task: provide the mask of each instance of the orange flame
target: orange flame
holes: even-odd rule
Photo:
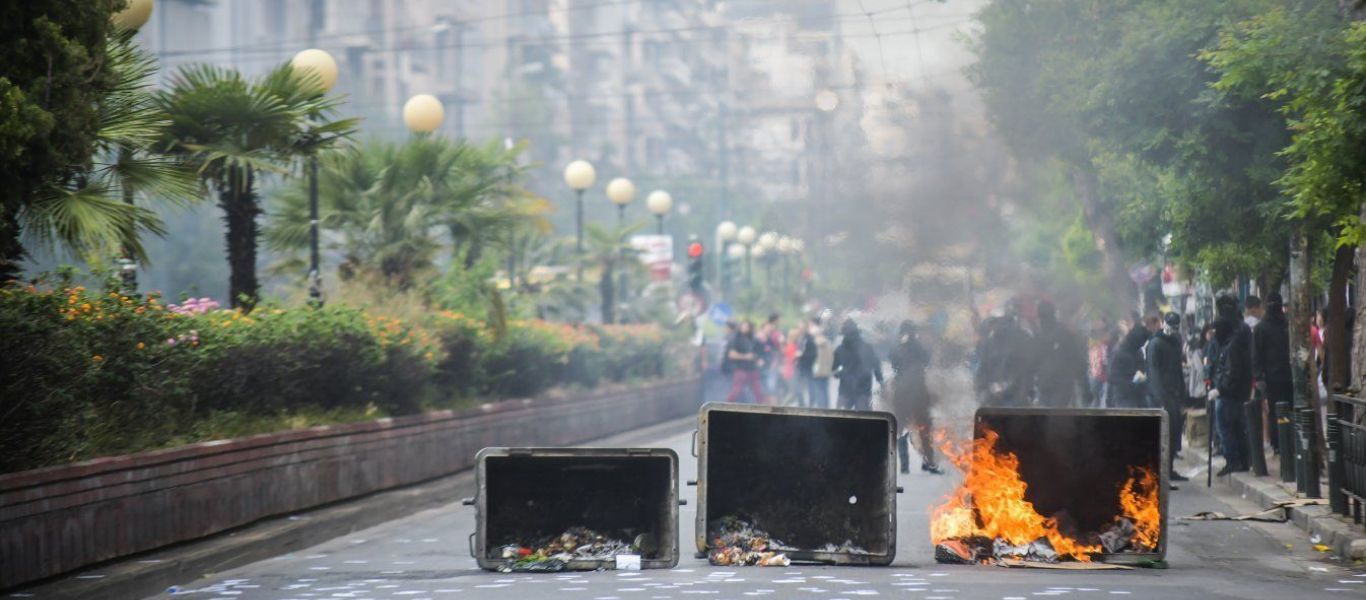
[[[1128,518],[1134,525],[1135,529],[1133,543],[1141,548],[1156,549],[1159,543],[1161,528],[1160,496],[1159,491],[1160,482],[1153,470],[1143,467],[1132,468],[1133,474],[1120,490],[1119,500],[1123,516]]]
[[[999,434],[985,429],[983,437],[974,438],[970,452],[957,452],[946,446],[943,452],[965,473],[963,483],[939,506],[932,511],[931,536],[935,544],[946,540],[980,536],[992,539],[1001,539],[1013,545],[1028,544],[1045,537],[1060,557],[1069,557],[1079,561],[1090,562],[1090,555],[1102,552],[1102,546],[1081,543],[1060,532],[1055,519],[1043,517],[1025,497],[1027,486],[1018,473],[1019,460],[1012,452],[996,452],[995,447]]]

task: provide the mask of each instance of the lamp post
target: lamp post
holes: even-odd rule
[[[117,27],[127,30],[139,30],[149,20],[154,7],[154,0],[130,0],[125,8],[112,16],[112,21]]]
[[[655,190],[648,195],[646,202],[648,210],[655,215],[657,222],[657,233],[661,235],[664,233],[664,217],[671,210],[673,201],[671,196],[667,191],[661,190]]]
[[[771,254],[775,251],[779,237],[776,232],[768,231],[759,236],[757,246],[758,252],[755,257],[762,257]],[[773,258],[770,257],[762,261],[765,271],[764,291],[766,296],[770,296],[772,291],[771,280],[771,269]]]
[[[734,241],[739,229],[733,221],[722,221],[716,228],[718,265],[717,270],[718,282],[717,286],[723,298],[728,296],[728,288],[727,257],[730,247],[730,243]]]
[[[132,0],[120,11],[110,16],[115,30],[130,31],[139,30],[150,18],[154,5],[153,0]],[[137,263],[134,258],[132,248],[123,243],[120,250],[120,256],[116,259],[122,286],[123,293],[130,294],[136,293],[137,283]],[[135,204],[133,190],[125,188],[121,190],[124,202],[129,205]],[[120,148],[118,161],[123,162],[131,159],[131,151],[126,148]]]
[[[576,255],[579,259],[576,277],[577,281],[582,281],[583,268],[582,264],[583,244],[583,193],[593,185],[596,179],[596,172],[592,164],[584,160],[576,160],[567,165],[563,174],[565,183],[576,193]]]
[[[780,237],[777,243],[777,248],[781,263],[781,291],[785,300],[790,297],[790,285],[789,256],[793,251],[793,239],[785,235]]]
[[[628,179],[620,177],[611,180],[606,187],[606,193],[610,201],[617,206],[618,212],[618,229],[624,227],[624,220],[626,207],[632,202],[636,193],[636,186]]]
[[[439,128],[444,120],[444,106],[439,99],[429,94],[419,94],[411,97],[405,104],[402,113],[402,118],[411,132],[418,134],[429,134]]]
[[[746,288],[752,285],[752,253],[753,246],[757,238],[757,232],[753,227],[745,226],[740,228],[737,234],[737,241],[745,247],[745,272]]]
[[[308,276],[309,282],[309,302],[313,305],[319,307],[323,304],[321,287],[319,233],[318,160],[316,148],[312,148],[309,153],[308,163],[309,183],[310,265]],[[292,71],[295,77],[308,77],[315,86],[314,92],[320,96],[330,91],[337,81],[338,73],[337,63],[329,53],[320,49],[306,49],[296,54],[291,61]],[[310,115],[311,122],[317,115]]]

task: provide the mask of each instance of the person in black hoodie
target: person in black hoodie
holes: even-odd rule
[[[847,319],[841,327],[842,341],[834,352],[833,375],[839,379],[838,392],[838,401],[840,409],[871,410],[872,383],[874,379],[880,384],[884,383],[880,361],[871,345],[862,338],[860,330],[855,320]]]
[[[1244,404],[1249,400],[1252,388],[1252,332],[1239,316],[1237,299],[1222,293],[1216,300],[1216,312],[1214,344],[1218,348],[1211,367],[1212,389],[1207,397],[1215,401],[1216,423],[1222,443],[1226,464],[1217,475],[1221,477],[1230,473],[1249,470],[1248,444]]]
[[[1147,391],[1150,403],[1154,406],[1165,409],[1168,415],[1169,477],[1171,481],[1184,481],[1187,479],[1172,468],[1180,443],[1182,404],[1187,392],[1182,370],[1183,354],[1182,343],[1178,334],[1181,322],[1181,317],[1172,311],[1165,315],[1163,328],[1152,335],[1147,347]]]
[[[1143,408],[1147,406],[1145,388],[1141,374],[1144,367],[1142,349],[1150,334],[1140,322],[1136,322],[1119,344],[1112,357],[1107,376],[1110,388],[1108,405],[1113,408]]]
[[[1264,307],[1264,316],[1253,329],[1253,351],[1252,368],[1257,385],[1262,388],[1270,410],[1277,402],[1293,403],[1293,391],[1288,324],[1284,311],[1283,299],[1279,293],[1272,293],[1267,297]],[[1273,449],[1279,452],[1278,439],[1273,430],[1270,440]]]
[[[918,450],[922,458],[922,471],[940,475],[944,472],[936,464],[931,435],[933,425],[931,415],[933,399],[926,382],[926,371],[931,361],[930,353],[917,338],[917,328],[911,320],[904,320],[900,326],[898,334],[898,344],[890,352],[888,357],[894,373],[892,388],[892,407],[899,423],[909,425],[909,429],[917,436]],[[899,453],[902,473],[909,473],[909,432],[903,432],[899,437]]]
[[[1087,374],[1088,362],[1085,345],[1081,339],[1064,325],[1057,321],[1055,305],[1044,299],[1037,304],[1039,331],[1034,337],[1032,346],[1036,352],[1033,387],[1037,390],[1039,406],[1068,409],[1079,405],[1090,406],[1093,402],[1090,385]]]

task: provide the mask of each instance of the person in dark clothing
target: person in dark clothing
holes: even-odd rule
[[[1255,380],[1264,393],[1268,408],[1272,410],[1277,402],[1293,403],[1293,391],[1288,324],[1284,311],[1283,299],[1279,293],[1271,293],[1266,299],[1263,317],[1253,329],[1253,352],[1252,367]],[[1273,450],[1278,451],[1279,436],[1274,433],[1269,436]],[[1274,409],[1267,414],[1275,414]]]
[[[1029,334],[1019,325],[1013,305],[1003,316],[991,318],[983,323],[977,348],[978,366],[975,376],[974,384],[979,396],[981,406],[1009,407],[1022,407],[1028,404],[1033,381],[1033,373]]]
[[[1056,319],[1056,307],[1046,299],[1037,304],[1039,331],[1032,345],[1036,352],[1033,387],[1037,390],[1039,406],[1058,408],[1071,408],[1079,405],[1088,407],[1093,401],[1087,370],[1088,364],[1085,344],[1080,338]]]
[[[766,397],[760,383],[760,371],[763,362],[760,342],[754,338],[754,326],[752,321],[743,321],[726,350],[726,359],[731,370],[732,385],[726,402],[736,402],[745,389],[749,389],[756,404],[766,402]]]
[[[1107,378],[1110,386],[1109,406],[1113,408],[1147,408],[1146,393],[1144,383],[1144,360],[1141,351],[1149,336],[1149,332],[1139,323],[1131,328],[1120,343],[1112,356]]]
[[[1211,368],[1212,389],[1208,397],[1216,402],[1216,418],[1226,464],[1217,476],[1249,470],[1248,442],[1244,404],[1249,400],[1252,388],[1252,336],[1250,330],[1240,317],[1236,298],[1221,294],[1216,300],[1216,312],[1214,344],[1217,348]]]
[[[884,383],[880,361],[871,345],[863,339],[857,323],[848,318],[841,327],[842,341],[834,351],[833,375],[839,379],[838,390],[838,401],[840,409],[871,410],[872,383],[874,379],[880,384]]]
[[[1185,477],[1176,472],[1173,467],[1176,453],[1179,448],[1183,413],[1182,405],[1186,395],[1186,387],[1182,371],[1183,351],[1179,333],[1181,319],[1178,314],[1171,312],[1165,315],[1163,328],[1151,336],[1147,348],[1147,392],[1150,404],[1165,410],[1168,416],[1169,468],[1169,480],[1174,481],[1186,481]]]
[[[918,439],[918,451],[922,458],[922,471],[939,474],[944,472],[936,465],[931,436],[933,426],[931,414],[933,399],[926,382],[926,371],[931,361],[930,353],[917,338],[917,328],[911,320],[902,321],[898,334],[898,344],[890,352],[889,359],[894,375],[892,386],[892,406],[899,423],[907,423]],[[903,473],[909,472],[909,442],[912,434],[904,430],[899,437],[899,449],[901,469]]]

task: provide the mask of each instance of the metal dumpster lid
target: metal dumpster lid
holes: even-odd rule
[[[882,420],[894,425],[897,420],[892,413],[884,411],[864,411],[768,405],[738,404],[719,402],[706,402],[699,411],[699,419],[705,420],[711,412],[724,412],[762,414],[781,416],[795,416],[846,419],[857,419]]]

